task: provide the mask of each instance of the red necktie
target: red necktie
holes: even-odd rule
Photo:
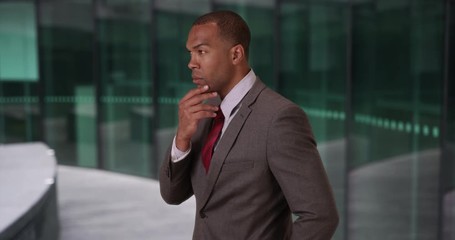
[[[223,128],[224,120],[224,116],[220,108],[216,113],[217,114],[215,118],[213,120],[212,127],[207,137],[205,144],[202,149],[202,156],[203,164],[207,173],[209,168],[211,159],[213,154],[214,146],[220,136],[222,128]]]

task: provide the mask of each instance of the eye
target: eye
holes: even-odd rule
[[[198,50],[199,55],[202,55],[207,53],[207,51],[203,50]]]

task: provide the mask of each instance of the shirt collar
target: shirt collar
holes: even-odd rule
[[[223,113],[223,115],[227,118],[229,118],[232,113],[232,111],[240,102],[243,98],[253,86],[256,80],[256,76],[253,70],[251,69],[247,75],[238,83],[234,86],[234,87],[225,97],[221,103],[220,107]]]

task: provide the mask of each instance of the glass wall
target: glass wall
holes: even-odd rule
[[[444,11],[443,2],[427,1],[413,1],[381,0],[379,1],[367,1],[353,5],[353,21],[352,35],[353,55],[352,59],[353,78],[352,89],[354,121],[352,123],[352,140],[349,151],[349,190],[348,201],[349,223],[348,239],[436,239],[438,228],[438,188],[440,157],[440,133],[443,68]]]
[[[0,1],[0,143],[9,142],[15,142],[36,141],[41,139],[41,114],[39,100],[39,85],[37,48],[37,37],[35,7],[32,1]]]
[[[250,26],[252,34],[250,61],[255,72],[265,83],[302,107],[309,117],[324,164],[332,184],[341,218],[341,222],[333,239],[345,240],[366,239],[434,239],[455,240],[455,110],[455,71],[455,28],[455,0],[347,0],[303,1],[289,0],[238,1],[234,0],[56,0],[20,1],[0,0],[0,143],[43,141],[54,149],[60,164],[97,168],[141,176],[155,178],[160,164],[175,132],[178,100],[193,86],[188,67],[189,55],[185,47],[187,35],[194,18],[215,9],[231,9],[243,16]]]
[[[152,98],[153,87],[151,75],[151,61],[150,2],[146,0],[127,1],[108,0],[97,2],[96,9],[96,31],[95,35],[96,41],[95,52],[97,56],[95,65],[99,82],[98,90],[99,98],[99,113],[100,159],[104,169],[145,176],[149,176],[156,171],[155,164],[150,164],[154,154],[153,141],[153,132],[152,125],[156,116]]]
[[[43,110],[44,114],[44,138],[51,148],[56,149],[56,156],[60,163],[88,167],[97,167],[96,124],[97,113],[96,108],[96,99],[93,69],[93,41],[94,23],[92,17],[93,13],[91,0],[79,1],[68,0],[62,1],[42,0],[37,7],[39,16],[39,31],[41,78],[44,98]]]

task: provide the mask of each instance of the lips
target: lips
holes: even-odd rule
[[[194,84],[198,85],[202,85],[205,84],[205,80],[204,82],[203,78],[193,75],[192,74],[192,79]]]

